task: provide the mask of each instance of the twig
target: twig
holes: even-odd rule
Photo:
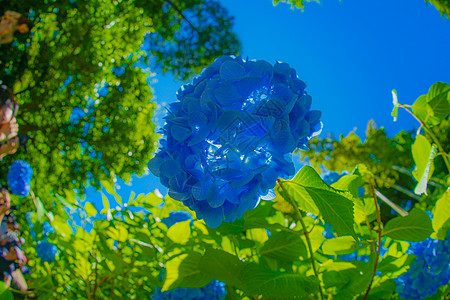
[[[378,176],[374,175],[375,178],[381,180],[386,183],[390,184],[390,186],[398,191],[403,193],[408,196],[418,201],[420,200],[420,197],[409,190],[397,184],[393,183],[389,183],[388,181],[383,179]]]
[[[286,197],[286,200],[294,207],[294,211],[296,220],[300,222],[302,226],[310,255],[312,268],[315,275],[319,281],[319,287],[320,299],[324,300],[324,297],[317,270],[315,265],[314,254],[309,236],[309,233],[304,222],[302,217],[296,204],[291,198],[290,196],[285,189],[282,184],[284,182],[277,179],[277,183],[283,191]]]
[[[376,273],[381,247],[381,236],[382,228],[381,217],[378,205],[375,188],[372,182],[370,185],[373,197],[376,210],[377,219],[378,225],[377,231],[378,235],[378,243],[375,260],[373,273],[368,287],[367,287],[363,300],[366,300],[368,296],[373,283],[374,278]]]
[[[403,217],[407,216],[408,214],[408,212],[398,206],[377,190],[375,190],[375,192],[376,196],[387,204],[399,214]]]
[[[199,30],[192,24],[182,12],[172,1],[168,0],[163,0],[172,6],[177,12],[190,26],[193,29],[199,34],[200,34]]]

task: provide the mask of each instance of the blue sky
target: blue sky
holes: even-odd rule
[[[313,99],[313,109],[321,110],[324,127],[322,136],[330,131],[334,136],[345,135],[356,128],[356,133],[363,138],[368,121],[373,118],[379,127],[385,127],[391,137],[401,130],[411,130],[418,127],[415,121],[408,115],[400,110],[398,122],[393,122],[390,114],[392,107],[391,89],[396,89],[401,103],[412,104],[417,97],[427,92],[429,87],[436,81],[450,82],[450,20],[442,18],[435,8],[421,0],[370,1],[342,0],[327,0],[320,3],[307,3],[304,11],[291,9],[289,5],[283,4],[273,7],[270,0],[222,0],[221,2],[235,19],[234,29],[242,43],[241,55],[250,59],[263,59],[273,63],[277,60],[289,63],[307,84],[307,90]],[[165,106],[176,99],[175,93],[183,83],[175,81],[170,74],[156,76],[153,88],[160,109],[154,120],[161,125]],[[147,193],[160,186],[152,174],[139,178],[133,178],[130,187],[119,181],[118,186],[128,195],[132,189],[137,193]]]

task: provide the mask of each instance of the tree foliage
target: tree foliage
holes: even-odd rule
[[[155,106],[146,77],[140,68],[146,52],[139,50],[145,34],[151,32],[158,33],[160,37],[149,54],[158,57],[167,57],[171,55],[163,45],[170,42],[177,47],[176,57],[189,53],[190,62],[168,59],[161,62],[164,69],[178,71],[184,77],[210,63],[226,49],[230,53],[235,53],[239,46],[236,36],[230,32],[231,22],[224,9],[215,2],[203,1],[113,1],[106,0],[86,1],[68,1],[1,1],[0,7],[16,11],[33,20],[34,27],[30,36],[20,37],[14,43],[2,45],[0,49],[0,77],[4,84],[12,88],[20,105],[18,117],[21,132],[32,137],[28,144],[28,153],[23,151],[12,157],[8,157],[2,167],[2,175],[11,161],[26,158],[35,171],[33,186],[38,195],[43,195],[49,191],[60,193],[65,189],[73,187],[82,191],[85,185],[98,185],[99,181],[115,175],[127,179],[132,174],[141,174],[154,152],[157,139],[152,121],[152,113]],[[202,21],[201,10],[203,6],[207,8],[209,20],[214,26],[200,26],[195,30],[201,38],[198,42],[187,41],[177,36],[180,27],[189,29],[183,16],[193,17],[198,22]],[[207,47],[208,43],[213,44],[221,39],[220,47]],[[191,57],[203,57],[193,63]],[[217,24],[224,27],[220,31],[216,30]],[[121,68],[122,72],[117,72],[112,68]]]

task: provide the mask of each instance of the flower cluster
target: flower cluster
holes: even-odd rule
[[[440,286],[448,284],[450,280],[450,230],[445,241],[428,238],[426,241],[411,244],[408,252],[417,256],[416,260],[411,264],[408,272],[395,279],[397,286],[397,291],[402,298],[407,299],[424,299],[433,296]]]
[[[42,240],[44,241],[38,241],[36,249],[36,252],[43,262],[44,261],[51,263],[55,260],[55,257],[58,253],[58,248],[54,245],[48,242],[48,241]]]
[[[13,194],[18,195],[22,197],[28,196],[30,192],[30,182],[32,178],[33,172],[32,168],[27,162],[20,160],[16,160],[10,167],[7,176],[7,182]]]
[[[216,280],[212,280],[209,284],[202,288],[195,289],[193,288],[180,288],[168,291],[162,292],[157,287],[155,293],[151,297],[152,300],[200,300],[204,299],[217,300],[223,300],[227,294],[225,288],[225,284]]]
[[[265,61],[246,61],[239,57],[223,56],[203,71],[193,82],[182,87],[177,94],[178,101],[171,104],[163,129],[164,137],[161,141],[160,150],[149,163],[150,171],[160,178],[161,183],[166,186],[171,197],[182,202],[192,210],[212,228],[218,227],[223,221],[231,222],[242,216],[244,212],[257,206],[262,196],[266,195],[275,185],[277,178],[296,174],[290,153],[298,148],[305,149],[310,138],[318,134],[322,127],[320,111],[311,110],[311,97],[305,93],[306,84],[298,78],[295,70],[285,63],[277,63],[273,66]]]
[[[169,228],[175,224],[179,222],[190,220],[192,220],[192,217],[190,213],[186,211],[172,211],[169,213],[169,217],[162,219],[161,222],[163,223]]]

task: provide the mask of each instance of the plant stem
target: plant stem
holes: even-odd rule
[[[312,268],[315,275],[319,281],[319,287],[320,299],[324,300],[324,297],[317,270],[315,264],[314,254],[309,236],[309,233],[307,229],[305,224],[304,224],[302,216],[295,202],[295,201],[292,200],[290,196],[285,189],[282,184],[283,182],[278,179],[277,183],[283,191],[289,203],[294,207],[295,219],[301,223],[304,233],[308,248],[310,255]]]
[[[403,108],[415,118],[421,125],[425,130],[431,137],[438,147],[440,152],[446,153],[443,148],[436,136],[432,131],[430,128],[428,128],[426,124],[421,120],[409,109],[404,105],[400,104],[397,105],[400,105],[398,106]],[[442,156],[442,157],[446,166],[448,171],[450,172],[450,163],[448,157],[445,155]]]
[[[225,285],[225,286],[228,293],[228,298],[231,300],[233,300],[233,298],[228,284]]]
[[[374,185],[372,182],[370,185],[373,197],[376,210],[377,219],[378,225],[377,231],[378,235],[378,239],[377,243],[378,243],[375,260],[373,273],[368,287],[367,287],[363,300],[366,300],[369,294],[370,290],[372,286],[378,264],[379,257],[381,248],[381,238],[382,228],[381,217],[378,205],[377,198]]]

